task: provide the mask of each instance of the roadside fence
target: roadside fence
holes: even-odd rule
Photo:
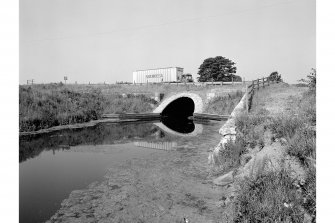
[[[270,84],[275,84],[283,81],[279,79],[273,80],[269,75],[269,77],[265,77],[258,79],[252,81],[250,85],[246,85],[246,92],[247,96],[246,101],[246,111],[249,112],[254,94],[256,89],[257,91],[261,88],[265,88],[266,86],[270,86]]]

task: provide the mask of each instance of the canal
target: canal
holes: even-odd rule
[[[20,223],[57,222],[183,222],[184,217],[193,222],[218,222],[222,216],[222,208],[218,204],[223,194],[222,189],[212,185],[207,162],[208,151],[220,141],[219,129],[224,122],[211,122],[194,123],[189,120],[167,120],[159,122],[103,123],[90,128],[66,130],[37,136],[30,136],[20,137],[19,160],[19,178],[20,182],[19,195]]]

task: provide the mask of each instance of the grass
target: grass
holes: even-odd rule
[[[55,126],[79,123],[87,122],[91,120],[96,120],[100,118],[103,113],[134,113],[151,112],[157,106],[157,102],[150,98],[157,92],[162,93],[167,95],[171,93],[175,93],[188,90],[204,94],[204,92],[210,89],[218,88],[218,86],[174,85],[153,84],[147,85],[106,85],[102,84],[98,85],[83,85],[69,84],[65,85],[61,84],[39,84],[31,86],[23,85],[19,87],[19,131],[24,132],[35,131]],[[238,86],[223,86],[226,88],[238,88]]]
[[[285,149],[286,155],[296,158],[300,163],[306,174],[304,181],[298,182],[293,178],[288,167],[275,170],[263,170],[252,177],[245,178],[236,183],[239,190],[234,202],[234,206],[235,210],[233,218],[233,222],[303,222],[307,212],[312,222],[315,222],[316,212],[316,182],[315,178],[316,138],[315,126],[316,118],[315,89],[306,90],[300,98],[290,98],[289,110],[281,113],[272,113],[266,110],[269,103],[272,106],[279,106],[272,102],[266,101],[268,96],[274,95],[278,95],[282,96],[290,87],[286,85],[279,85],[268,89],[260,90],[259,95],[255,94],[252,104],[252,108],[250,113],[240,115],[236,120],[236,127],[238,135],[237,140],[234,146],[228,144],[227,150],[223,151],[221,159],[223,163],[226,162],[226,167],[236,167],[240,162],[242,154],[249,149],[255,148],[257,146],[261,149],[264,144],[265,133],[269,133],[273,141],[284,138],[287,142]]]
[[[51,85],[46,86],[22,87],[19,88],[19,131],[34,131],[55,126],[86,122],[99,119],[103,113],[114,113],[131,112],[135,113],[144,112],[150,112],[157,102],[143,95],[132,96],[130,95],[124,97],[116,94],[103,94],[101,90],[97,88],[86,89],[83,91],[79,89],[75,90],[63,86]]]
[[[259,145],[260,149],[264,147],[264,132],[266,131],[269,118],[268,113],[265,109],[260,109],[257,113],[253,114],[242,114],[236,118],[236,125],[237,131],[241,134],[241,138],[243,141],[243,145],[252,149]]]
[[[151,84],[147,85],[145,84],[141,85],[113,84],[66,84],[67,85],[61,84],[44,84],[34,85],[34,88],[48,88],[52,85],[58,88],[66,88],[78,92],[84,92],[89,91],[93,89],[100,89],[104,95],[117,94],[130,94],[135,93],[146,94],[158,92],[162,93],[166,95],[171,93],[175,93],[185,91],[200,91],[221,88],[221,86],[201,86],[193,85],[177,84],[179,85],[173,84],[162,84],[158,83],[156,84]],[[224,88],[227,89],[240,89],[243,85],[225,85]]]
[[[227,96],[222,96],[216,97],[210,101],[207,105],[206,110],[205,108],[205,113],[217,114],[222,115],[227,115],[231,114],[231,113],[239,102],[243,96],[243,92],[241,91],[236,91],[236,92],[228,94]]]
[[[234,222],[303,222],[304,216],[304,212],[301,206],[303,198],[296,189],[290,176],[289,173],[282,169],[280,172],[275,171],[269,172],[260,175],[255,178],[250,178],[245,180],[240,183],[240,191],[234,202],[235,209],[234,218]]]
[[[220,152],[218,156],[218,162],[216,166],[211,169],[211,175],[213,176],[220,175],[229,171],[239,166],[241,162],[241,155],[245,153],[245,148],[247,148],[243,145],[244,141],[239,137],[234,141],[230,140],[225,144],[225,148],[220,150]]]

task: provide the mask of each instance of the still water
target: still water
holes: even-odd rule
[[[141,219],[146,222],[155,221],[167,222],[178,219],[188,214],[198,220],[213,215],[214,210],[210,203],[218,197],[219,191],[208,191],[209,186],[207,160],[208,150],[217,144],[220,138],[218,131],[223,122],[215,122],[194,123],[187,120],[165,120],[161,122],[111,123],[100,124],[96,126],[82,129],[66,130],[38,136],[20,137],[19,160],[19,177],[20,183],[19,192],[19,211],[21,223],[44,222],[54,216],[51,222],[64,221],[95,219],[125,222]],[[108,207],[116,207],[122,203],[122,208],[107,211]],[[83,203],[91,210],[90,214],[83,210]],[[127,194],[120,200],[112,200],[121,194]],[[75,209],[76,215],[72,216],[74,212],[71,208]],[[88,202],[83,202],[84,197]],[[89,192],[90,198],[86,198]],[[150,213],[156,208],[156,212]],[[165,214],[156,214],[161,212]]]

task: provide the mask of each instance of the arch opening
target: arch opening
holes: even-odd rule
[[[181,97],[177,99],[168,104],[162,112],[162,116],[165,117],[183,118],[183,119],[193,115],[195,108],[195,104],[193,100],[191,98],[187,97]]]

